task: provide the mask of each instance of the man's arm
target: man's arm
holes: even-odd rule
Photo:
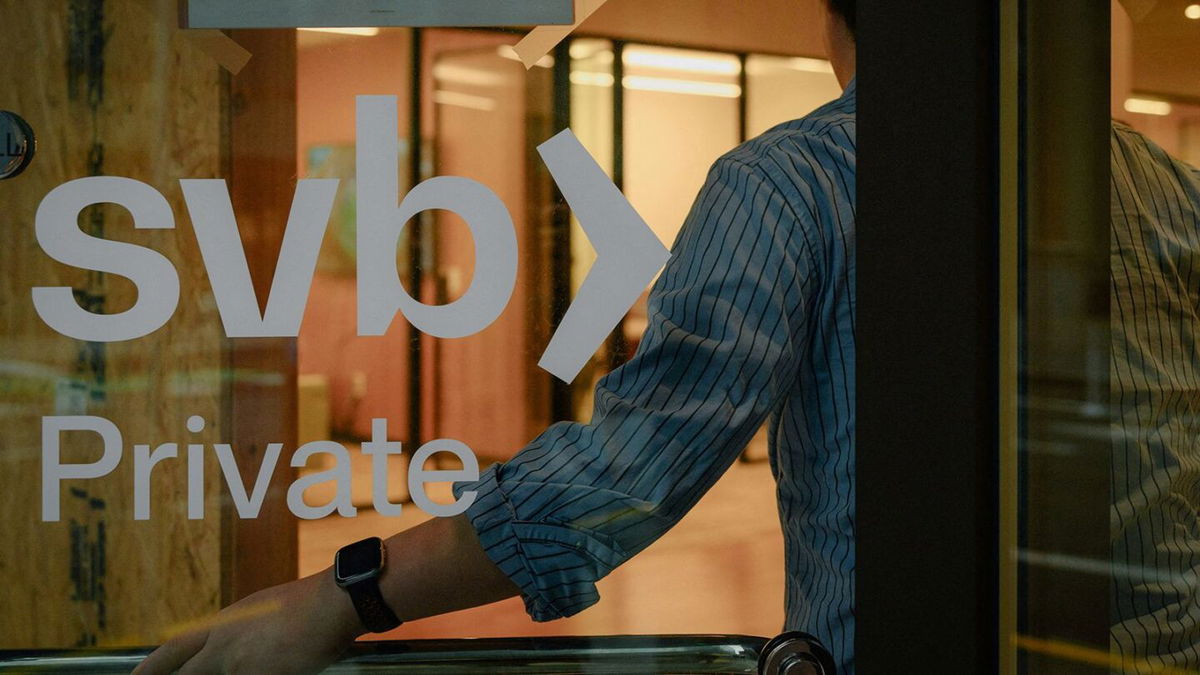
[[[573,615],[599,600],[594,583],[659,538],[692,508],[737,457],[771,411],[795,385],[806,348],[808,319],[820,285],[812,251],[819,235],[814,225],[804,226],[762,168],[723,158],[714,166],[672,250],[672,257],[650,295],[648,328],[633,359],[604,378],[596,388],[594,414],[588,423],[559,423],[549,428],[510,462],[490,468],[475,485],[458,484],[454,491],[475,490],[479,496],[467,512],[489,557],[520,588],[528,613],[539,622]]]
[[[673,256],[650,295],[650,325],[634,358],[600,382],[590,423],[559,423],[549,428],[510,462],[490,468],[475,485],[458,484],[454,491],[475,490],[478,496],[464,517],[435,520],[387,540],[388,562],[380,587],[399,618],[411,620],[521,595],[535,621],[572,615],[597,601],[595,582],[662,535],[689,510],[733,462],[771,410],[795,383],[816,283],[810,237],[815,237],[764,175],[744,163],[724,159],[715,165],[673,249]],[[318,672],[362,631],[348,599],[328,572],[261,593],[280,608],[268,618],[213,628],[204,639],[174,640],[150,658],[145,673],[167,672],[185,662],[184,672],[219,672],[244,663],[292,672]],[[265,600],[254,595],[221,613],[237,618],[245,605]]]
[[[380,582],[382,592],[400,619],[409,621],[486,604],[516,596],[519,590],[486,555],[470,522],[465,515],[451,518],[435,518],[419,526],[393,536],[386,541],[388,563]]]
[[[334,661],[355,639],[366,632],[347,593],[335,585],[331,568],[314,575],[251,595],[167,642],[147,658],[134,672],[138,675],[181,673],[318,673]],[[467,517],[435,518],[386,540],[388,563],[380,580],[381,589],[398,618],[408,621],[485,604],[515,596],[519,591],[485,554]]]

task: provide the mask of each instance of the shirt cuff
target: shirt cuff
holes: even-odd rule
[[[497,464],[487,469],[475,483],[456,483],[452,489],[457,499],[465,491],[476,491],[476,498],[466,512],[488,557],[520,589],[527,613],[534,621],[543,622],[570,616],[590,606],[600,599],[593,580],[598,577],[597,562],[580,550],[580,534],[555,525],[521,522],[499,483],[498,473],[502,465]],[[563,556],[576,559],[583,558],[583,564],[561,565]],[[550,563],[557,558],[558,564]]]

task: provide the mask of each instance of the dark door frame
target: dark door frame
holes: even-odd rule
[[[1023,182],[1020,216],[1021,269],[1028,280],[1021,288],[1019,313],[1022,326],[1020,388],[1022,395],[1018,459],[1018,607],[1016,625],[1022,671],[1045,672],[1069,667],[1072,672],[1108,673],[1110,668],[1068,661],[1056,646],[1080,648],[1095,656],[1109,655],[1111,562],[1110,527],[1112,440],[1094,429],[1109,429],[1108,358],[1100,369],[1087,368],[1088,338],[1080,336],[1080,324],[1086,325],[1096,343],[1110,345],[1110,184],[1111,11],[1109,4],[1089,0],[1021,1],[1021,101],[1020,166]],[[1069,344],[1076,358],[1066,358],[1056,345]],[[1051,284],[1057,277],[1071,282]]]
[[[1050,490],[1028,459],[1042,412],[1015,407],[1042,384],[1030,374],[1046,355],[1027,337],[1031,308],[1025,280],[1031,258],[1027,243],[1043,227],[1086,232],[1092,277],[1108,280],[1109,4],[1078,0],[1044,3],[1025,0],[930,0],[919,7],[882,0],[862,0],[859,5],[859,109],[857,287],[857,666],[860,672],[1040,673],[1044,658],[1018,649],[1022,636],[1063,641],[1107,651],[1107,577],[1070,570],[1030,570],[1020,554],[1036,549],[1107,560],[1108,484],[1090,489],[1086,508],[1056,509]],[[1065,330],[1066,317],[1042,317],[1039,331]],[[1036,538],[1027,525],[1036,510]],[[1095,292],[1094,303],[1107,303],[1107,294]]]
[[[861,0],[858,11],[857,371],[856,667],[859,672],[996,672],[999,652],[998,360],[999,344],[1000,13],[996,3],[979,0],[930,0],[917,6],[885,0]]]

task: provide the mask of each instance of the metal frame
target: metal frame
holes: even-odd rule
[[[689,673],[785,675],[790,674],[833,675],[831,656],[807,634],[791,633],[772,639],[735,635],[666,635],[467,639],[358,642],[350,647],[342,660],[325,670],[330,673],[407,672],[492,675],[496,673],[629,672],[635,667],[646,673]],[[90,650],[84,653],[74,650],[0,651],[0,673],[128,673],[150,653],[148,648]]]
[[[394,27],[520,26],[525,25],[571,25],[575,16],[573,3],[568,0],[523,0],[519,3],[498,3],[491,0],[408,0],[402,4],[387,0],[341,0],[335,3],[311,2],[296,2],[292,0],[259,0],[249,3],[238,0],[182,0],[180,7],[181,22],[185,28],[212,29],[234,29],[383,26]]]
[[[919,7],[887,0],[863,0],[859,3],[857,294],[857,465],[856,666],[860,672],[996,672],[999,652],[998,448],[999,256],[999,7],[983,0],[930,0]]]
[[[423,83],[424,51],[423,33],[421,28],[412,28],[410,37],[409,139],[409,192],[423,180],[422,172],[424,141],[422,133],[423,121],[423,112],[421,95]],[[409,422],[408,439],[411,447],[418,447],[423,441],[423,354],[422,333],[410,328],[408,363],[409,372],[408,393]],[[415,300],[422,301],[424,280],[423,263],[425,255],[423,217],[419,216],[413,218],[407,226],[409,269],[409,289]]]
[[[556,182],[551,180],[552,213],[551,224],[551,324],[551,330],[557,330],[571,303],[571,211]],[[563,40],[554,49],[555,63],[553,73],[553,131],[556,133],[570,126],[571,100],[571,73],[570,40]],[[548,375],[551,383],[550,423],[574,418],[572,385]]]

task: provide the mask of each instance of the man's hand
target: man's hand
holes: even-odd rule
[[[182,632],[154,652],[134,671],[136,675],[166,675],[178,671],[182,675],[288,673],[318,673],[331,663],[359,636],[366,632],[348,594],[336,586],[330,568],[313,576],[256,593],[228,607],[209,620]],[[387,563],[379,580],[380,589],[394,613],[406,621],[482,605],[518,595],[519,590],[486,555],[469,520],[464,515],[450,518],[435,518],[386,539]]]
[[[364,630],[346,593],[335,585],[329,570],[312,576],[258,592],[226,608],[213,617],[183,631],[156,650],[134,671],[135,675],[168,675],[177,671],[183,675],[203,674],[318,673],[333,662]]]

